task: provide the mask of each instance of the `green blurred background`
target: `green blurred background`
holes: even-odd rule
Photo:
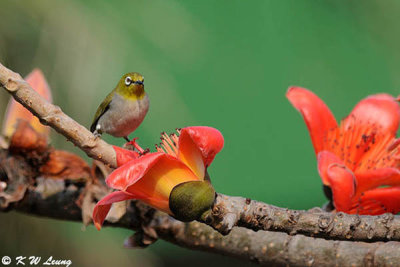
[[[146,88],[151,100],[150,112],[142,125],[135,133],[143,147],[151,147],[159,141],[160,132],[191,125],[206,125],[218,128],[225,136],[225,146],[209,170],[216,190],[224,194],[245,196],[272,204],[295,209],[305,209],[321,205],[325,202],[316,168],[316,161],[306,128],[300,116],[288,102],[284,95],[289,85],[298,85],[311,89],[326,101],[338,119],[343,118],[362,97],[378,92],[399,93],[400,25],[398,18],[400,2],[395,0],[331,1],[195,1],[162,0],[116,1],[101,0],[81,1],[16,1],[2,0],[0,8],[0,63],[24,75],[37,66],[45,73],[53,92],[54,102],[68,114],[82,124],[88,126],[99,103],[115,85],[122,74],[131,71],[141,72],[146,77]],[[91,226],[84,229],[82,224],[43,219],[12,212],[0,215],[0,255],[23,256],[39,255],[72,260],[74,266],[151,266],[188,265],[195,266],[229,264],[233,266],[252,265],[245,262],[207,253],[195,252],[160,241],[146,250],[129,250],[122,247],[123,239],[132,233],[126,230],[106,228],[99,232]],[[62,137],[53,133],[52,142],[54,146],[84,155]],[[0,119],[10,96],[0,90]],[[123,140],[103,136],[108,142],[122,146]]]

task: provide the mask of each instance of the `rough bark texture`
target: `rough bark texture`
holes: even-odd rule
[[[285,209],[244,198],[218,195],[214,207],[202,219],[204,223],[197,222],[185,223],[178,221],[139,202],[130,201],[128,206],[112,209],[106,225],[129,228],[137,232],[125,242],[127,246],[147,246],[161,238],[185,247],[213,252],[246,259],[269,265],[316,266],[394,266],[400,264],[400,242],[375,242],[382,240],[399,240],[399,217],[391,215],[375,216],[362,216],[328,213],[318,209],[299,211]],[[13,209],[31,214],[67,220],[90,222],[94,203],[110,191],[102,182],[107,173],[107,167],[92,168],[92,176],[81,180],[74,177],[58,179],[43,177],[42,167],[49,162],[50,151],[40,153],[18,153],[11,150],[0,150],[0,210],[4,211]],[[86,152],[89,156],[102,161],[109,166],[116,166],[115,152],[112,147],[101,140],[94,138],[90,132],[63,113],[60,108],[48,103],[30,88],[20,75],[9,70],[0,64],[0,84],[19,102],[26,107],[45,124],[52,127]],[[219,232],[214,230],[206,224],[210,225]],[[339,241],[348,239],[354,241]],[[361,242],[353,240],[369,241]]]
[[[370,242],[391,240],[392,241],[400,241],[400,217],[389,213],[378,216],[367,216],[351,215],[343,213],[332,213],[326,212],[319,208],[314,208],[307,211],[287,209],[240,197],[234,197],[218,194],[213,210],[203,217],[203,220],[221,233],[226,234],[230,232],[234,226],[240,226],[255,230],[264,230],[285,232],[291,235],[299,233],[309,236],[322,237],[327,239],[344,240],[353,240]]]
[[[139,202],[131,201],[126,209],[125,214],[113,222],[106,222],[107,226],[121,227],[136,230],[135,234],[127,240],[126,245],[145,247],[160,238],[183,247],[211,252],[253,261],[265,265],[284,266],[397,266],[400,262],[400,242],[377,242],[373,243],[331,240],[309,237],[300,234],[290,235],[281,232],[255,231],[241,227],[236,227],[227,235],[223,235],[204,224],[199,222],[184,223],[176,220],[164,213],[155,210]],[[3,211],[12,209],[29,214],[72,221],[82,221],[85,213],[85,199],[98,195],[107,194],[108,190],[104,185],[98,184],[90,179],[85,182],[75,183],[71,180],[66,179],[62,181],[64,186],[61,190],[45,197],[38,189],[37,167],[30,164],[24,157],[10,155],[7,150],[0,150],[0,168],[3,172],[0,178],[7,177],[8,184],[13,185],[12,181],[19,181],[23,178],[30,183],[22,199],[12,203]],[[5,166],[18,166],[22,169],[10,168]],[[44,178],[50,181],[55,180],[51,178]],[[10,187],[9,192],[14,192]]]

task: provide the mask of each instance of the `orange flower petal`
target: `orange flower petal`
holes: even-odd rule
[[[95,226],[99,231],[108,213],[111,208],[112,203],[132,199],[137,199],[141,198],[137,196],[123,191],[117,191],[109,194],[99,201],[96,205],[93,211],[93,221]]]
[[[324,185],[330,185],[329,180],[328,173],[327,175],[328,168],[333,165],[331,164],[336,164],[343,165],[343,163],[341,159],[340,159],[334,154],[328,151],[323,151],[319,153],[318,153],[317,157],[318,165],[318,171]]]
[[[344,166],[337,164],[331,164],[327,171],[328,182],[329,182],[332,192],[334,205],[337,211],[348,212],[351,208],[351,200],[355,193],[355,181],[353,173]]]
[[[137,152],[130,150],[125,149],[120,147],[114,146],[113,147],[115,151],[116,155],[117,166],[119,167],[130,161],[139,157],[139,155]]]
[[[180,133],[179,139],[178,150],[179,148],[178,157],[179,158],[189,165],[192,170],[202,179],[204,178],[204,169],[210,165],[214,159],[217,153],[221,151],[224,145],[224,139],[221,133],[216,129],[211,127],[201,126],[197,126],[193,127],[187,127],[182,129]]]
[[[387,188],[378,188],[371,190],[365,192],[360,198],[353,209],[352,209],[351,213],[365,214],[372,215],[379,215],[388,212],[395,214],[400,213],[400,187],[389,187]]]
[[[44,135],[39,133],[33,129],[29,122],[23,120],[19,120],[16,125],[15,130],[9,141],[9,148],[11,152],[24,153],[31,151],[40,155],[43,155],[48,148],[47,137]]]
[[[185,164],[176,158],[163,153],[150,153],[129,162],[120,167],[110,174],[110,175],[106,180],[107,185],[112,188],[125,191],[135,195],[139,195],[143,201],[158,209],[169,212],[169,206],[168,204],[170,191],[178,184],[189,181],[200,180]]]
[[[298,87],[290,87],[286,95],[289,100],[292,104],[302,115],[308,128],[311,137],[315,152],[317,154],[324,149],[324,138],[329,130],[333,129],[337,127],[337,123],[334,117],[329,109],[326,105],[320,98],[310,91],[306,89]]]
[[[47,178],[62,179],[67,179],[71,180],[78,179],[83,179],[85,180],[90,178],[90,168],[84,159],[72,153],[66,151],[58,150],[52,150],[46,163],[40,166],[39,171],[41,175]]]
[[[143,156],[135,160],[133,160],[123,165],[115,170],[107,177],[106,182],[109,187],[119,190],[124,190],[131,185],[135,183],[144,176],[147,172],[159,159],[161,157],[166,155],[162,153],[151,153]]]
[[[169,206],[169,197],[172,190],[176,185],[186,182],[200,180],[185,164],[173,157],[164,154],[163,156],[157,158],[156,162],[148,170],[141,179],[127,188],[126,191],[136,194],[139,192],[145,196],[143,201],[164,212],[170,213]]]
[[[361,193],[362,192],[381,186],[400,186],[400,171],[395,168],[381,168],[383,169],[369,170],[361,172],[356,172],[357,186],[357,192]]]
[[[400,115],[400,108],[396,100],[391,96],[387,94],[376,94],[368,97],[364,99],[357,104],[353,110],[349,115],[343,122],[346,129],[354,123],[354,119],[358,124],[368,124],[376,127],[383,132],[390,132],[394,138],[397,131],[399,125]]]
[[[203,156],[199,148],[193,141],[191,137],[188,133],[188,131],[182,131],[179,137],[178,153],[177,157],[189,167],[199,179],[203,180],[205,175],[205,164]]]
[[[12,98],[11,98],[8,105],[4,122],[3,127],[3,134],[7,137],[11,137],[14,132],[17,121],[21,119],[28,121],[34,129],[38,132],[43,134],[47,137],[49,133],[50,128],[41,124],[39,120],[29,111],[24,107]],[[42,72],[38,69],[34,69],[25,79],[31,87],[47,100],[47,101],[52,102],[51,90]]]

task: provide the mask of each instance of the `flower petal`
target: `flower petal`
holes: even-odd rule
[[[141,179],[127,188],[126,191],[136,194],[143,194],[145,202],[158,209],[171,214],[169,207],[169,199],[172,189],[179,184],[190,181],[198,181],[200,180],[185,164],[174,157],[164,154],[162,156],[158,157],[151,167],[146,171]],[[131,163],[127,164],[131,166]]]
[[[195,174],[203,180],[204,177],[205,168],[209,166],[212,162],[218,152],[220,152],[224,145],[224,139],[221,133],[216,129],[211,127],[201,126],[191,127],[183,128],[180,133],[179,139],[178,150],[178,157],[190,167]]]
[[[337,123],[334,117],[329,109],[323,101],[316,95],[312,92],[306,89],[298,87],[290,87],[286,95],[289,100],[292,104],[302,115],[308,128],[316,154],[323,150],[324,144],[324,138],[329,130],[333,129],[337,127]]]
[[[43,134],[47,137],[49,133],[50,128],[41,124],[39,120],[29,111],[24,107],[12,98],[11,98],[8,105],[4,122],[3,127],[3,134],[9,138],[14,132],[16,124],[19,119],[23,119],[29,122],[32,127],[39,133]],[[25,79],[33,89],[37,92],[48,101],[52,102],[51,90],[42,72],[38,69],[34,69]]]
[[[125,149],[120,147],[114,146],[113,147],[115,151],[116,155],[117,166],[119,167],[130,161],[139,157],[139,153],[138,153],[134,151]]]
[[[179,141],[177,157],[189,167],[195,174],[200,179],[204,179],[205,173],[205,161],[203,157],[202,153],[191,137],[186,131],[182,131],[179,137]]]
[[[387,94],[376,94],[368,97],[364,99],[357,104],[353,110],[349,115],[343,122],[345,125],[345,130],[354,123],[354,120],[358,122],[365,124],[369,123],[370,125],[374,125],[384,132],[390,132],[394,137],[396,133],[399,125],[400,115],[400,108],[396,100],[391,96]]]
[[[131,185],[135,183],[144,176],[151,167],[158,161],[160,157],[167,156],[162,153],[149,153],[135,160],[133,160],[123,165],[115,170],[107,177],[106,182],[109,187],[119,190],[124,190]]]
[[[329,178],[327,172],[329,167],[333,164],[335,164],[344,165],[341,159],[339,158],[334,154],[328,151],[321,151],[321,152],[317,154],[318,170],[320,176],[324,185],[330,185],[329,180]]]
[[[355,192],[355,181],[353,173],[344,166],[337,164],[331,164],[327,171],[328,182],[329,182],[332,191],[333,197],[334,206],[337,211],[347,212],[351,209],[352,205],[352,198]]]
[[[395,214],[400,213],[400,187],[388,187],[386,188],[378,188],[371,190],[367,191],[362,195],[354,208],[353,207],[352,213],[362,214],[369,215],[378,215],[389,212]]]
[[[200,180],[182,161],[172,156],[162,153],[149,153],[137,159],[132,160],[112,172],[106,180],[107,185],[112,188],[125,191],[140,197],[145,202],[158,209],[169,212],[168,202],[170,193],[176,185],[184,182]]]
[[[108,213],[111,208],[112,203],[126,200],[131,199],[139,199],[138,197],[133,194],[128,193],[123,191],[116,191],[109,194],[99,201],[96,205],[93,211],[93,222],[95,226],[99,231]]]
[[[369,170],[361,172],[356,172],[355,174],[357,182],[357,192],[359,193],[382,186],[400,186],[400,171],[395,168],[380,168],[382,169]]]

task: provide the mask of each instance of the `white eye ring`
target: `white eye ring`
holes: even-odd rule
[[[125,83],[128,87],[132,82],[132,81],[131,77],[128,76],[127,78],[126,76]]]

